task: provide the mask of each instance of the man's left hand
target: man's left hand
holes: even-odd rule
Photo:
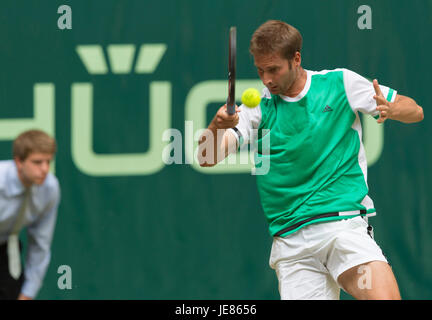
[[[380,118],[376,121],[379,123],[384,123],[387,119],[391,119],[392,111],[392,103],[386,100],[380,89],[379,85],[377,80],[375,79],[373,82],[374,89],[376,93],[377,94],[373,97],[376,101],[377,105],[376,111],[377,109],[380,113]]]

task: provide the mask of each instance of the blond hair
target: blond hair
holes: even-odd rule
[[[34,130],[29,130],[22,133],[14,140],[13,145],[12,152],[14,158],[18,158],[23,161],[32,153],[36,152],[50,154],[54,155],[57,150],[56,141],[46,133],[40,130],[32,129]]]

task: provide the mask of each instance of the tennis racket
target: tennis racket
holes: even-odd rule
[[[229,36],[229,51],[228,74],[228,89],[227,110],[228,114],[231,115],[235,114],[235,87],[236,65],[236,27],[230,27]]]

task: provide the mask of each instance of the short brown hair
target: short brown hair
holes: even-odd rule
[[[50,154],[54,155],[57,148],[55,139],[51,137],[43,131],[34,129],[33,130],[29,130],[22,133],[14,140],[13,145],[13,157],[18,158],[23,161],[32,153],[36,152]]]
[[[276,20],[269,20],[260,26],[254,33],[251,39],[249,51],[254,56],[256,56],[277,53],[287,60],[291,60],[294,56],[296,52],[301,52],[302,44],[302,37],[299,31],[294,27],[282,21]]]

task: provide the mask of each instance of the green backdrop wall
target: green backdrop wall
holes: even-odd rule
[[[304,37],[302,64],[306,69],[317,70],[345,67],[396,89],[401,94],[412,97],[424,108],[425,121],[411,125],[388,121],[382,127],[369,130],[370,148],[374,145],[376,159],[369,166],[368,183],[379,215],[371,219],[375,228],[375,237],[390,261],[399,283],[403,299],[428,299],[432,297],[432,207],[431,196],[432,124],[428,117],[431,98],[432,1],[396,2],[387,0],[375,1],[159,1],[22,1],[2,0],[0,4],[0,157],[10,159],[11,141],[20,131],[30,127],[40,127],[55,135],[59,146],[54,169],[61,183],[62,197],[52,249],[52,258],[39,299],[279,299],[276,277],[268,265],[271,241],[257,193],[254,176],[244,171],[220,173],[203,172],[185,161],[187,111],[204,95],[215,95],[200,103],[207,122],[224,99],[227,71],[227,35],[230,26],[236,25],[238,34],[238,79],[255,82],[257,77],[248,49],[249,39],[255,28],[268,19],[281,19],[297,27]],[[162,131],[169,128],[177,129],[184,142],[180,164],[165,164],[162,160],[162,151],[169,141],[163,141]],[[72,8],[72,29],[59,29],[57,9],[64,3]],[[69,265],[72,271],[72,289],[61,290],[58,286],[60,265]],[[360,5],[371,7],[372,29],[359,29]],[[194,122],[194,133],[200,126]]]

